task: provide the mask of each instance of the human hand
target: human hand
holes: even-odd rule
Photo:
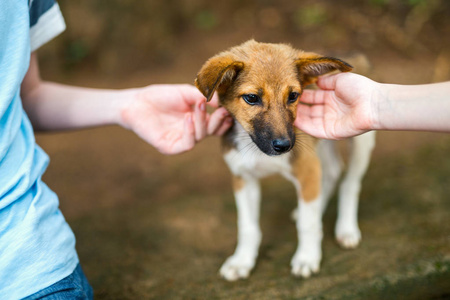
[[[320,90],[304,90],[299,102],[295,124],[300,129],[305,132],[318,138],[333,139],[339,139],[353,136],[361,134],[372,129],[376,121],[376,111],[377,101],[381,95],[380,84],[363,76],[352,73],[340,73],[334,75],[319,77],[317,84]]]
[[[143,88],[135,90],[130,100],[122,110],[121,117],[123,126],[132,130],[139,136],[159,150],[162,154],[175,154],[190,150],[194,147],[195,143],[201,140],[208,135],[221,135],[225,133],[232,124],[232,120],[227,111],[223,108],[218,108],[211,114],[206,113],[206,98],[193,86],[184,84],[182,85],[153,85]],[[213,98],[210,104],[217,107],[217,98]]]

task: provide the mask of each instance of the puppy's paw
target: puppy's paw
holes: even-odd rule
[[[352,249],[356,248],[359,244],[361,239],[361,233],[358,227],[356,226],[347,227],[341,226],[337,226],[336,229],[335,233],[336,239],[338,243],[342,248],[347,249]]]
[[[319,272],[320,266],[320,256],[308,254],[300,252],[297,252],[294,256],[291,261],[291,272],[294,276],[298,277],[309,278],[313,274]]]
[[[250,273],[254,266],[254,260],[238,256],[239,255],[234,255],[229,257],[221,267],[219,272],[222,277],[228,281],[235,281],[241,279],[245,279],[249,277]]]

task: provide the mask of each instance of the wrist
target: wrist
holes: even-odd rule
[[[134,89],[127,89],[120,91],[116,98],[113,101],[114,110],[113,119],[114,124],[118,125],[126,129],[131,129],[131,117],[133,106],[136,104],[139,93],[139,87]]]
[[[376,83],[372,97],[371,101],[372,109],[371,107],[372,115],[372,119],[371,117],[372,122],[370,130],[382,130],[386,129],[387,124],[386,123],[386,117],[390,118],[385,113],[389,111],[390,101],[390,94],[392,93],[393,85],[390,84]]]

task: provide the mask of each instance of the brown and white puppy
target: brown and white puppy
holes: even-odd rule
[[[218,54],[207,61],[198,73],[195,84],[208,100],[217,92],[222,106],[228,110],[235,120],[234,125],[223,138],[224,157],[233,175],[233,185],[238,211],[238,243],[234,254],[227,259],[220,270],[220,274],[226,279],[231,281],[248,277],[255,264],[262,235],[259,225],[260,192],[259,179],[278,172],[293,183],[297,189],[298,205],[296,216],[296,225],[298,232],[298,247],[291,261],[292,273],[297,276],[307,277],[319,271],[321,258],[322,224],[321,220],[326,201],[332,193],[341,172],[341,162],[333,142],[329,141],[318,141],[293,127],[299,97],[306,86],[314,82],[316,77],[336,70],[346,72],[352,70],[351,66],[342,60],[297,50],[287,45],[259,43],[252,40]],[[371,133],[354,138],[348,172],[340,187],[339,202],[339,215],[336,227],[336,238],[343,247],[350,248],[356,247],[361,237],[357,222],[357,212],[360,183],[369,163],[371,151],[374,145],[374,135]]]

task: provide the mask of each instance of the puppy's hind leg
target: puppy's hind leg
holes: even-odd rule
[[[359,195],[361,188],[361,181],[369,165],[372,151],[375,144],[375,132],[368,132],[364,134],[353,138],[348,170],[340,186],[338,201],[338,216],[335,229],[335,234],[337,242],[344,248],[354,248],[360,243],[361,235],[357,219]]]
[[[220,272],[221,276],[230,281],[247,278],[254,266],[257,258],[262,235],[259,225],[260,203],[260,189],[259,180],[252,178],[244,178],[233,176],[233,185],[238,217],[238,240],[236,249],[233,255],[228,258],[221,267]]]
[[[323,197],[322,206],[322,215],[325,211],[328,203],[335,189],[338,180],[342,172],[342,167],[343,163],[339,155],[337,150],[335,141],[325,140],[320,140],[317,146],[317,151],[319,156],[321,160],[322,170],[322,193]]]

